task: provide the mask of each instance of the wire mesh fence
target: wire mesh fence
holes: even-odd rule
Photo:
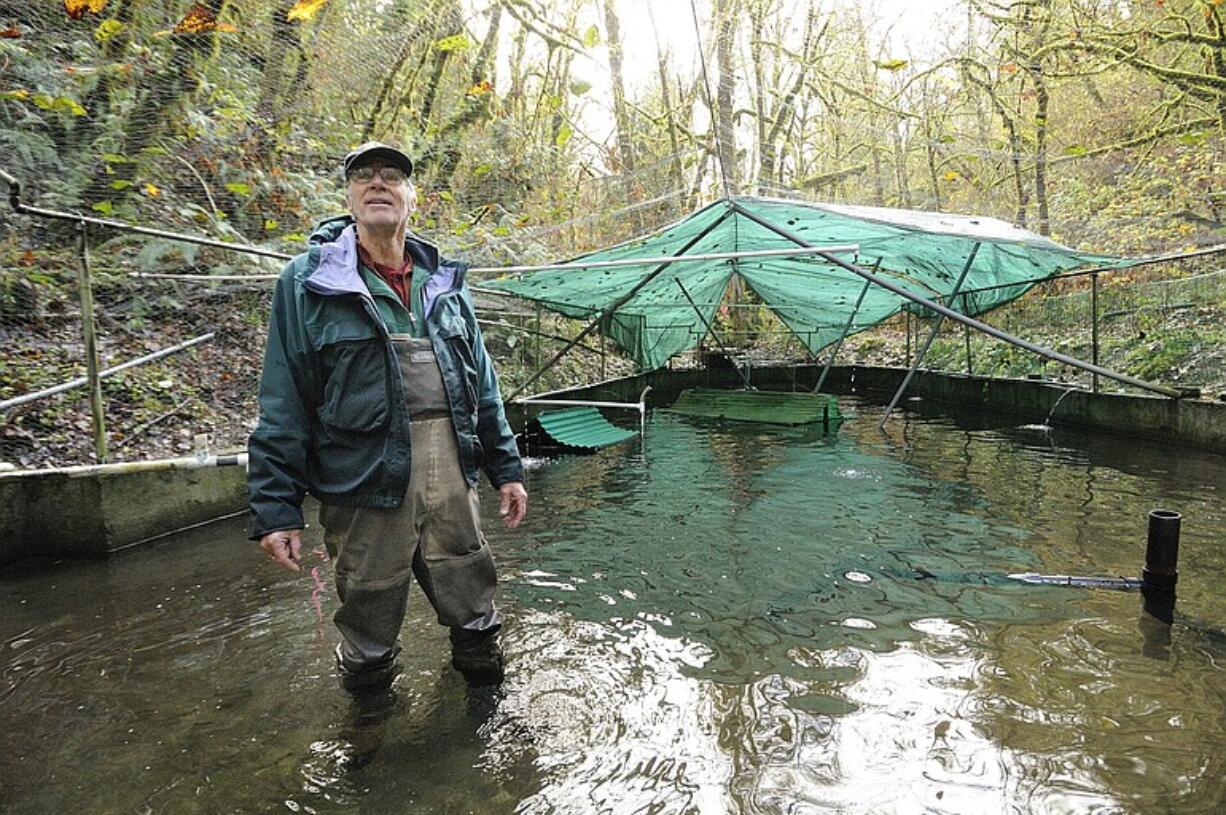
[[[1040,284],[1029,295],[985,318],[991,324],[1065,354],[1138,377],[1186,389],[1217,393],[1226,385],[1226,330],[1226,269],[1209,269],[1170,279],[1138,279],[1129,273],[1099,275],[1096,283],[1081,277],[1076,291],[1059,291],[1069,283],[1060,281]],[[955,326],[945,325],[925,358],[924,367],[943,371],[1005,376],[1033,375],[1105,391],[1128,390],[1109,380],[1053,362],[1049,362]],[[916,348],[930,330],[931,320],[915,321]]]

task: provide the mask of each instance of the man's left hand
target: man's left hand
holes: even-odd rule
[[[502,485],[499,489],[501,500],[499,513],[505,526],[509,529],[513,529],[517,527],[526,515],[528,506],[528,495],[524,486],[521,482],[509,482]]]

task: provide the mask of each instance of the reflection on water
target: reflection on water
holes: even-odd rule
[[[1222,461],[1094,437],[909,415],[877,432],[878,407],[861,405],[839,434],[651,417],[646,437],[590,457],[541,462],[529,470],[534,513],[518,535],[487,525],[501,564],[509,676],[501,690],[470,688],[449,668],[446,637],[415,592],[406,629],[403,672],[387,695],[354,703],[337,686],[332,667],[330,564],[312,561],[329,587],[269,570],[233,521],[111,562],[12,567],[0,574],[0,726],[12,746],[0,755],[0,809],[6,812],[739,813],[888,812],[1218,812],[1226,808],[1226,637],[1214,628],[1226,621]],[[1184,512],[1179,614],[1168,644],[1144,644],[1136,595],[1023,586],[1001,578],[1017,571],[1136,575],[1143,556],[1146,512],[1157,505]]]

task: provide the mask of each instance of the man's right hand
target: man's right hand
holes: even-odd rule
[[[271,560],[275,563],[290,571],[300,571],[300,556],[302,543],[301,538],[301,530],[283,530],[268,533],[260,539],[260,546]]]

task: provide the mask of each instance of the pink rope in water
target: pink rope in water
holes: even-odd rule
[[[316,612],[319,625],[317,632],[320,640],[324,639],[324,631],[323,627],[324,617],[322,607],[322,593],[325,589],[325,585],[322,579],[320,566],[316,565],[311,568],[310,572],[313,582],[310,599]],[[315,547],[314,552],[323,563],[329,560],[326,550],[322,547]]]

